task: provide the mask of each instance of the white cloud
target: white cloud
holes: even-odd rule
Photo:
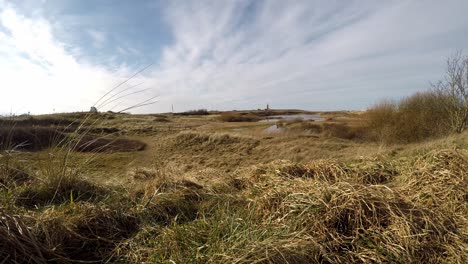
[[[186,3],[177,2],[169,8],[167,15],[168,22],[174,33],[175,43],[165,49],[161,68],[152,74],[159,80],[159,86],[165,88],[165,95],[173,101],[184,101],[185,107],[210,106],[217,108],[257,108],[269,101],[275,107],[296,107],[314,109],[361,108],[383,96],[401,96],[427,87],[429,82],[441,76],[445,57],[455,50],[468,44],[468,17],[464,14],[468,3],[461,1],[392,1],[385,4],[368,1],[359,1],[344,5],[342,1],[319,2],[303,1],[265,1],[246,26],[242,24],[244,17],[240,16],[246,2],[234,2],[197,1]],[[456,47],[452,45],[455,36],[460,41]]]
[[[159,103],[141,111],[169,111],[172,103],[178,111],[197,108],[225,109],[260,108],[268,102],[274,107],[283,107],[327,110],[349,108],[362,108],[382,97],[402,96],[428,87],[428,83],[441,77],[446,56],[468,45],[468,2],[463,0],[391,1],[293,1],[272,0],[262,1],[171,1],[163,12],[174,41],[163,48],[161,58],[151,70],[131,83],[145,82],[144,88],[153,88],[161,94]],[[49,112],[52,107],[65,110],[84,110],[107,89],[119,81],[116,76],[129,76],[134,70],[121,63],[106,66],[117,70],[113,73],[103,67],[84,60],[59,41],[48,20],[25,17],[12,8],[4,8],[0,14],[0,53],[0,72],[3,76],[1,105],[26,105]],[[118,43],[115,48],[116,55],[142,57],[158,51],[137,50],[128,43]],[[96,47],[101,47],[108,39],[108,32],[87,30]],[[145,94],[128,100],[128,105],[149,96]],[[147,36],[157,38],[162,36]]]
[[[91,37],[93,45],[96,48],[102,48],[105,43],[107,40],[107,34],[104,32],[98,30],[92,29],[88,29],[90,30],[87,30],[88,35]]]
[[[131,71],[123,67],[115,74],[100,66],[80,61],[72,54],[66,50],[64,44],[54,38],[50,25],[46,20],[40,19],[33,20],[18,14],[14,8],[4,8],[0,13],[0,25],[4,30],[0,34],[0,70],[2,77],[0,103],[1,107],[0,112],[7,112],[11,107],[16,114],[30,111],[35,114],[42,113],[69,111],[81,111],[86,110],[107,90],[121,80],[118,76],[128,76]]]

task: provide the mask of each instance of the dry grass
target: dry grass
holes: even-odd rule
[[[281,161],[244,171],[241,177],[226,181],[233,188],[223,188],[224,193],[215,192],[217,186],[202,185],[196,180],[149,169],[140,169],[134,172],[135,186],[127,198],[132,203],[109,207],[105,204],[72,202],[65,206],[50,208],[38,213],[37,220],[24,221],[5,211],[0,234],[5,237],[4,244],[17,244],[15,252],[3,251],[3,255],[21,262],[26,252],[40,262],[57,256],[66,260],[108,260],[138,262],[161,262],[165,261],[207,263],[229,262],[234,263],[304,263],[317,262],[340,263],[346,262],[375,263],[391,262],[408,263],[464,263],[468,256],[464,246],[466,235],[466,171],[467,154],[450,151],[438,151],[421,156],[395,167],[391,164],[375,160],[363,160],[352,163],[324,160],[306,164],[297,164]],[[6,226],[14,225],[30,230],[25,234]],[[80,185],[74,184],[69,187],[77,191]],[[41,245],[38,250],[34,245]]]
[[[11,154],[2,156],[0,170],[0,256],[8,263],[87,262],[152,263],[436,263],[468,263],[467,240],[468,236],[467,221],[468,158],[466,135],[453,136],[419,144],[388,146],[342,139],[338,136],[321,134],[304,129],[317,124],[298,122],[287,126],[307,131],[268,137],[256,130],[259,125],[242,124],[247,132],[221,132],[206,124],[215,120],[193,117],[170,117],[167,125],[185,127],[186,132],[160,130],[144,139],[148,151],[131,153],[111,152],[74,153],[66,149],[49,149],[45,152]],[[124,122],[116,115],[115,119],[108,119],[102,127],[119,124],[118,131],[127,131],[154,124],[154,116],[139,116]],[[92,177],[123,183],[105,185],[96,183]],[[352,131],[356,126],[345,122],[336,114],[334,123],[348,125]],[[346,118],[356,118],[347,112]]]
[[[23,220],[20,216],[7,212],[2,208],[0,208],[0,258],[6,263],[46,263],[47,260],[55,257],[52,251],[40,243]]]

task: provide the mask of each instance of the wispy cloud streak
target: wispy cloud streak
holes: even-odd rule
[[[171,39],[165,46],[138,50],[123,39],[114,46],[116,57],[112,65],[103,65],[88,55],[91,51],[78,48],[78,53],[68,48],[71,44],[61,42],[50,22],[43,17],[33,19],[22,15],[12,8],[3,8],[0,13],[0,69],[9,75],[6,83],[38,98],[53,94],[52,98],[42,100],[49,105],[63,103],[63,108],[78,109],[84,104],[89,105],[107,90],[143,65],[130,66],[123,60],[118,59],[119,55],[132,53],[136,58],[159,57],[153,67],[132,81],[129,86],[144,82],[142,89],[150,89],[160,94],[159,103],[145,108],[139,111],[169,111],[173,103],[178,111],[197,108],[222,109],[259,108],[268,102],[274,107],[324,110],[345,109],[363,109],[381,97],[400,97],[428,87],[428,83],[442,77],[445,58],[455,50],[468,46],[468,2],[461,0],[437,1],[311,1],[254,0],[248,1],[166,1],[167,6],[157,6],[163,18],[170,36],[149,36],[141,41],[156,38]],[[111,37],[118,40],[117,32],[105,32],[86,29],[93,39],[95,49],[102,49]],[[122,98],[129,104],[149,98],[147,93],[137,94],[131,98]],[[9,90],[6,94],[13,97],[19,93]],[[21,78],[26,73],[30,78]],[[39,105],[31,100],[30,105]],[[75,104],[78,95],[80,102]],[[141,5],[145,8],[152,5]]]

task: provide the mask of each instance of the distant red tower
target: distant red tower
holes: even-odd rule
[[[269,105],[268,103],[265,110],[265,111],[269,111],[270,110]]]

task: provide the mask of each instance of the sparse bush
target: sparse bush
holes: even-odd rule
[[[468,55],[462,55],[461,50],[447,60],[447,67],[445,79],[432,86],[437,95],[446,99],[442,105],[441,103],[438,107],[449,113],[448,121],[450,121],[450,126],[453,131],[459,133],[463,132],[468,126]]]
[[[434,137],[439,137],[450,133],[450,113],[441,106],[446,104],[450,99],[446,96],[440,94],[433,91],[420,92],[396,102],[385,101],[378,104],[369,109],[366,113],[366,117],[368,122],[368,138],[387,143],[406,143],[415,142]]]
[[[433,89],[425,92],[418,92],[399,101],[384,101],[373,106],[366,113],[369,131],[368,136],[371,139],[387,143],[404,143],[417,142],[430,138],[443,136],[453,132],[461,132],[465,130],[468,125],[468,56],[462,56],[460,52],[447,60],[447,71],[445,80],[439,82],[433,86]]]

